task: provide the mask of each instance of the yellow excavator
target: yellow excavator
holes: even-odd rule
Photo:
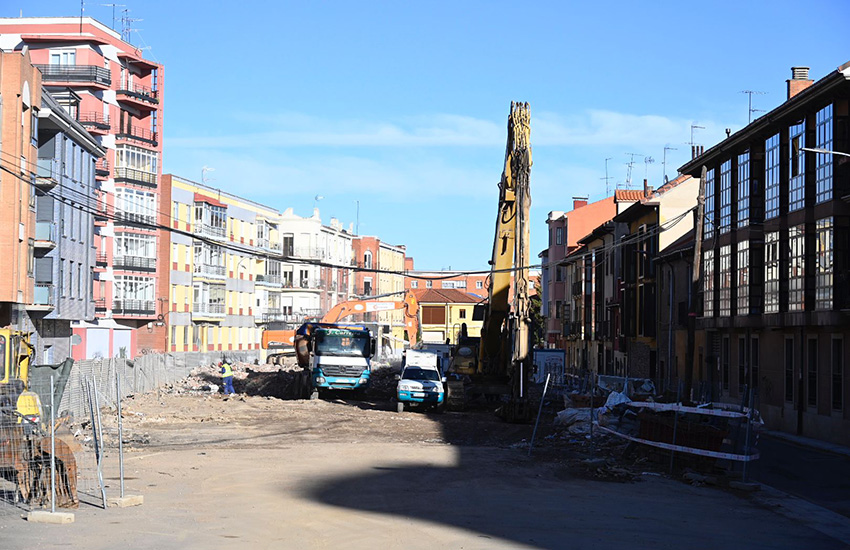
[[[452,353],[449,366],[448,407],[457,408],[463,406],[470,395],[504,396],[508,398],[499,411],[500,416],[510,421],[524,421],[530,419],[531,411],[527,396],[527,384],[530,379],[531,359],[529,352],[529,289],[530,235],[529,214],[531,201],[530,192],[531,149],[530,140],[530,113],[528,103],[512,102],[508,123],[508,136],[504,167],[499,186],[500,193],[485,315],[480,339],[468,336],[464,330]],[[513,291],[511,299],[511,284],[513,280]]]
[[[49,502],[51,494],[50,482],[51,470],[51,447],[49,419],[45,418],[41,398],[29,387],[33,353],[33,348],[29,340],[30,334],[3,327],[0,331],[0,476],[16,485],[18,495],[28,504]],[[76,460],[70,446],[60,438],[55,438],[54,453],[56,468],[56,505],[64,507],[77,507],[79,503],[76,490],[77,476]]]

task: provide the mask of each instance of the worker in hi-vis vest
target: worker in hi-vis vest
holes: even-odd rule
[[[230,365],[226,359],[219,364],[221,368],[222,379],[224,387],[224,394],[234,394],[235,392],[233,386],[233,374],[232,369]]]

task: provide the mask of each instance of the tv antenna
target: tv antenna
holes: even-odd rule
[[[752,122],[752,114],[755,112],[765,112],[765,110],[759,109],[754,109],[752,106],[752,95],[766,95],[768,92],[749,90],[744,90],[739,93],[748,94],[748,124]]]
[[[625,154],[630,155],[631,159],[627,164],[628,168],[627,170],[626,185],[627,188],[631,188],[632,180],[632,171],[634,163],[634,158],[637,156],[643,156],[638,153],[627,153]]]
[[[692,159],[693,159],[701,155],[703,151],[703,147],[701,145],[697,145],[694,141],[694,131],[697,129],[705,129],[705,127],[697,125],[697,123],[695,122],[690,125],[690,143],[692,155]]]
[[[677,148],[670,147],[669,144],[665,144],[663,152],[663,161],[662,165],[663,167],[663,181],[665,184],[668,180],[667,181],[666,166],[666,155],[668,150],[677,150]]]
[[[112,24],[111,28],[116,31],[116,13],[115,8],[118,7],[126,7],[126,5],[120,4],[110,3],[112,4],[101,4],[101,6],[107,7],[111,7],[112,9]]]
[[[216,169],[211,167],[205,166],[203,166],[201,170],[202,174],[201,181],[204,185],[205,184],[214,178],[207,178],[206,175],[207,172],[211,172],[215,170]]]
[[[651,156],[647,156],[644,160],[645,164],[645,179],[648,179],[648,167],[649,165],[654,163],[655,161]]]
[[[143,21],[143,19],[133,18],[129,17],[129,11],[131,10],[125,8],[122,12],[124,14],[121,19],[122,23],[122,28],[121,35],[123,40],[129,44],[131,44],[130,40],[130,36],[134,29],[132,29],[132,23],[137,22]]]
[[[609,180],[614,178],[609,177],[608,172],[608,161],[613,159],[609,157],[605,159],[605,177],[599,179],[603,179],[605,181],[606,189],[606,195],[607,197],[610,193],[610,189]]]

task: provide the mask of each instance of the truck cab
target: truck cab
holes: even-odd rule
[[[306,369],[310,377],[311,397],[317,397],[319,393],[325,390],[361,390],[368,387],[371,374],[371,360],[375,352],[376,342],[374,335],[367,329],[362,326],[315,323],[302,325],[296,337],[296,353],[300,365]]]
[[[398,377],[397,394],[397,409],[399,413],[403,412],[405,405],[409,407],[430,407],[441,411],[445,402],[445,395],[444,380],[439,367],[440,358],[437,354],[409,349],[405,351],[404,361],[402,371]]]

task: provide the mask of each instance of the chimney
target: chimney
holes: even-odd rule
[[[644,197],[648,199],[652,194],[654,189],[653,187],[648,185],[648,181],[646,178],[643,180],[644,190]]]
[[[787,100],[792,98],[809,87],[813,84],[813,80],[809,79],[809,67],[792,67],[792,78],[786,81],[787,83]]]
[[[583,206],[587,205],[588,201],[588,197],[578,197],[574,196],[573,199],[573,210],[575,210]]]

